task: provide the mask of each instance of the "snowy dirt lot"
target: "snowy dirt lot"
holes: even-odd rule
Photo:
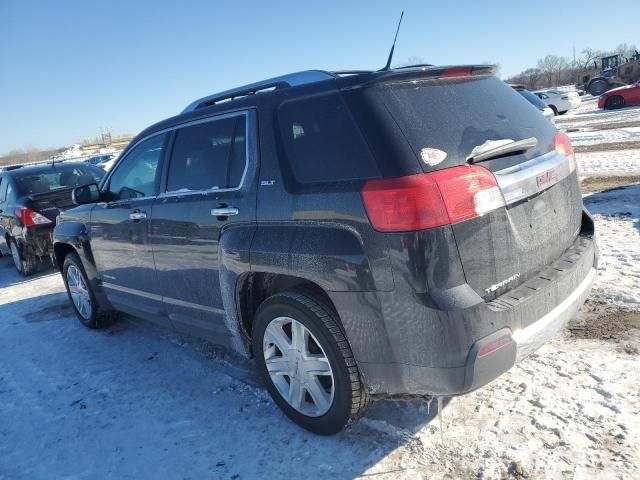
[[[591,173],[591,188],[584,201],[596,218],[601,256],[599,277],[587,305],[562,334],[495,382],[469,395],[445,401],[440,424],[436,401],[375,402],[365,417],[333,437],[317,437],[298,428],[283,416],[256,380],[249,363],[234,359],[210,345],[168,332],[128,316],[104,331],[88,331],[73,316],[59,276],[50,268],[25,281],[16,274],[9,256],[0,259],[0,479],[80,478],[93,479],[189,478],[194,479],[336,478],[390,479],[443,478],[640,478],[640,183],[602,192],[598,190],[612,170],[623,179],[633,168],[640,169],[640,157],[631,153],[630,169],[610,169],[620,151],[611,149],[604,157],[609,163],[578,153],[579,171]],[[559,119],[559,128],[596,117],[627,124],[640,121],[640,109],[600,114],[587,104]]]

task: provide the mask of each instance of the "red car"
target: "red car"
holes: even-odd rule
[[[640,80],[634,84],[616,88],[608,91],[601,95],[598,102],[598,108],[611,109],[621,108],[625,106],[640,105]]]

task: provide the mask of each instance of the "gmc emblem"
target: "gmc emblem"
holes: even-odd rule
[[[538,175],[536,178],[537,186],[540,187],[544,185],[549,184],[556,180],[557,176],[555,169],[551,169],[542,174]]]

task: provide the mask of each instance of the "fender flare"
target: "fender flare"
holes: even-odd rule
[[[70,221],[59,224],[55,228],[53,234],[53,247],[55,263],[61,273],[63,265],[63,257],[61,253],[67,254],[70,250],[76,253],[80,258],[99,306],[104,309],[111,309],[113,308],[105,295],[100,276],[97,269],[90,242],[89,231],[84,223],[76,221]]]

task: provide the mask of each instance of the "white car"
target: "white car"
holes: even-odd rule
[[[566,92],[555,90],[543,90],[532,92],[537,96],[550,108],[554,111],[554,114],[561,115],[570,110],[577,108],[581,103],[581,99],[578,93],[574,91]]]

